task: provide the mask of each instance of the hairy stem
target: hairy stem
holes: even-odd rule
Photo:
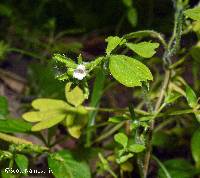
[[[152,149],[152,136],[155,124],[155,120],[158,115],[161,106],[167,90],[170,79],[171,74],[171,70],[169,69],[169,65],[171,65],[172,61],[171,62],[171,57],[176,54],[178,49],[179,49],[181,37],[182,30],[183,12],[182,8],[178,7],[179,8],[176,8],[175,18],[174,29],[172,36],[165,50],[163,57],[163,61],[165,65],[166,69],[165,70],[165,75],[164,80],[162,86],[160,95],[156,103],[154,110],[155,115],[150,124],[149,133],[148,131],[147,138],[147,149],[146,154],[144,160],[144,178],[146,178],[148,174],[149,163],[150,161]]]
[[[155,124],[155,119],[152,119],[147,137],[147,151],[145,156],[144,165],[144,177],[147,177],[149,165],[152,149],[152,143],[151,145],[152,139],[152,135]],[[168,86],[170,77],[170,72],[171,74],[170,70],[166,70],[165,74],[165,78],[162,86],[160,95],[156,103],[154,111],[155,114],[155,118],[158,114],[158,111],[162,104],[162,102],[164,98],[166,90]]]

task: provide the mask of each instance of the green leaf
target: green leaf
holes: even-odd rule
[[[91,178],[91,175],[89,167],[86,163],[79,160],[76,160],[70,152],[66,150],[64,150],[56,153],[50,154],[48,157],[48,164],[53,173],[53,175],[57,178]]]
[[[64,98],[64,94],[63,90],[64,86],[65,86],[63,82],[58,81],[55,76],[55,75],[58,76],[58,73],[60,74],[60,72],[55,72],[55,68],[53,64],[48,62],[48,64],[34,63],[30,64],[28,70],[28,81],[30,81],[32,82],[29,82],[30,92],[31,93],[34,95],[44,97],[45,97]]]
[[[103,61],[104,57],[99,57],[94,60],[90,62],[85,64],[85,66],[88,72],[93,70],[93,69],[99,65],[101,65],[99,64]]]
[[[65,110],[70,107],[67,103],[61,100],[52,99],[48,99],[42,98],[41,99],[37,99],[32,102],[32,105],[34,109],[37,109],[41,111],[46,111],[50,110],[63,109]]]
[[[200,129],[197,129],[194,133],[191,140],[191,150],[193,158],[198,168],[200,168]]]
[[[165,102],[164,100],[165,104],[167,104],[174,103],[176,100],[182,96],[181,94],[173,92],[170,92],[165,98]]]
[[[136,44],[132,43],[126,43],[127,47],[139,55],[145,58],[150,58],[156,53],[155,49],[159,47],[159,43],[143,42],[141,42]]]
[[[65,64],[66,67],[72,68],[76,68],[77,66],[78,65],[74,63],[74,61],[62,55],[58,54],[54,54],[53,59],[58,62]]]
[[[71,136],[77,139],[81,136],[81,132],[82,128],[86,125],[87,121],[87,114],[86,116],[82,116],[74,114],[69,114],[71,115],[67,115],[67,117],[65,121],[65,126],[66,126],[68,131]]]
[[[47,119],[45,119],[38,123],[33,126],[31,130],[34,131],[38,131],[49,128],[57,124],[63,120],[65,119],[66,115],[64,114],[58,114],[56,115],[51,117]]]
[[[183,159],[171,159],[173,160],[168,160],[163,163],[166,168],[171,176],[173,178],[193,178],[193,177],[195,174],[195,170],[193,166],[187,161]],[[158,173],[158,177],[161,178],[167,178],[166,174],[164,173],[162,169],[159,169]]]
[[[26,175],[28,174],[24,172],[26,171],[25,170],[29,169],[28,168],[28,158],[24,155],[20,154],[16,154],[15,161],[21,172],[22,172]]]
[[[2,171],[2,176],[1,174],[2,178],[16,178],[16,175],[10,174],[12,173],[8,173],[4,171]]]
[[[128,137],[123,133],[119,133],[114,135],[114,140],[120,144],[125,148],[127,147],[128,143]]]
[[[65,114],[63,110],[60,110],[56,109],[58,110],[54,110],[40,111],[34,111],[28,112],[22,115],[22,116],[26,121],[31,122],[38,122],[40,121],[49,119],[56,116],[57,115],[61,114]]]
[[[107,122],[118,123],[122,121],[125,120],[125,117],[121,116],[113,116],[115,117],[111,117],[107,120],[109,121]]]
[[[160,148],[158,147],[163,148],[173,148],[173,147],[175,144],[175,138],[170,136],[170,135],[162,131],[158,131],[153,133],[152,141],[152,145],[157,147]]]
[[[108,44],[106,50],[106,54],[109,55],[110,55],[113,50],[119,45],[121,45],[125,43],[125,39],[115,36],[111,36],[107,38],[106,41],[107,43],[108,41]]]
[[[71,87],[72,83],[70,82],[66,84],[65,89],[65,95],[68,102],[76,107],[82,104],[84,101],[85,100],[83,91],[77,86],[75,88],[71,89]]]
[[[123,4],[127,7],[130,8],[128,7],[132,7],[132,0],[122,0]]]
[[[149,69],[144,64],[137,60],[133,58],[122,55],[114,55],[110,57],[110,61],[109,65],[110,71],[114,78],[118,81],[124,85],[128,87],[141,86],[142,84],[142,82],[147,82],[147,80],[153,80],[153,77]]]
[[[186,88],[186,98],[188,103],[191,108],[195,108],[197,106],[198,102],[197,101],[197,97],[195,93],[191,87],[187,85]]]
[[[134,154],[130,153],[129,153],[128,154],[121,156],[120,157],[116,159],[117,163],[120,164],[126,162],[129,158],[133,157]]]
[[[128,150],[134,153],[139,153],[143,151],[144,151],[145,147],[144,145],[138,144],[133,144],[128,146]]]
[[[137,26],[138,18],[137,10],[134,8],[129,8],[127,14],[128,21],[129,21],[132,26],[132,27],[136,27]]]
[[[18,119],[8,119],[4,120],[0,120],[0,132],[9,133],[14,133],[19,132],[17,133],[29,132],[31,129],[31,124],[28,123]]]
[[[194,20],[200,20],[200,7],[194,7],[196,8],[185,10],[184,12],[185,16],[186,16]]]
[[[4,115],[4,116],[8,114],[8,103],[6,97],[2,96],[0,96],[0,115]]]
[[[134,168],[132,162],[128,161],[126,162],[125,162],[120,165],[120,169],[121,169],[125,172],[132,172]]]

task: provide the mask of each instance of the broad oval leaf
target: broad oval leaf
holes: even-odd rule
[[[66,84],[65,89],[65,95],[68,102],[76,107],[82,104],[84,100],[85,100],[83,91],[77,86],[75,88],[71,89],[71,87],[72,83],[70,82]]]
[[[194,20],[200,20],[200,7],[194,7],[196,8],[185,10],[187,11],[184,11],[185,16],[186,16]]]
[[[32,102],[32,105],[34,109],[37,109],[43,111],[59,109],[66,109],[70,107],[67,103],[61,100],[54,99],[40,98],[41,99],[37,99]]]
[[[156,53],[155,49],[159,47],[159,43],[143,42],[141,42],[136,44],[132,43],[126,43],[127,47],[139,55],[145,58],[150,58]]]
[[[28,168],[28,158],[24,155],[20,154],[16,154],[15,161],[21,172],[23,172],[26,176],[27,174],[25,170],[29,169]]]
[[[91,178],[91,175],[89,167],[86,163],[79,160],[76,160],[70,152],[66,150],[64,150],[53,154],[49,155],[48,160],[48,164],[53,173],[53,175],[57,178]]]
[[[192,108],[196,107],[198,103],[197,104],[198,100],[197,97],[195,93],[192,88],[188,85],[186,87],[186,98],[190,107]]]
[[[131,144],[133,145],[129,145],[128,150],[134,153],[139,153],[143,151],[144,151],[145,147],[144,145],[138,144]]]
[[[113,50],[119,45],[121,45],[125,43],[125,39],[121,38],[117,36],[111,36],[107,38],[106,41],[107,42],[108,42],[106,50],[106,54],[109,55],[110,55]]]
[[[191,150],[193,158],[196,163],[197,167],[200,168],[200,129],[197,129],[194,133],[191,140]]]
[[[64,114],[59,114],[57,115],[50,117],[52,118],[45,119],[38,123],[33,126],[31,130],[34,131],[38,131],[49,128],[57,124],[63,120],[65,119],[66,115]]]
[[[24,119],[25,120],[29,122],[38,122],[44,120],[46,120],[60,114],[64,114],[65,113],[61,110],[49,110],[47,111],[34,111],[28,112],[22,115],[22,116]]]
[[[148,80],[153,80],[153,77],[148,67],[147,68],[144,64],[137,60],[133,58],[122,55],[114,55],[110,57],[110,61],[109,65],[110,71],[114,78],[122,84],[128,87],[141,86],[142,84],[142,82],[146,82]]]
[[[114,140],[123,146],[124,148],[127,147],[128,143],[128,137],[123,133],[117,133],[119,134],[115,134],[114,139]]]

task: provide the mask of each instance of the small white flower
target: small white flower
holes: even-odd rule
[[[73,73],[73,77],[79,80],[81,80],[85,77],[87,73],[86,72],[85,66],[83,64],[79,64],[76,69],[75,69]]]

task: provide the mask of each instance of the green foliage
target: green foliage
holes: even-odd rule
[[[164,165],[172,178],[192,178],[196,173],[195,174],[195,169],[190,163],[183,159],[171,159],[173,160],[168,160],[164,162]],[[163,178],[167,178],[162,169],[160,169],[158,173],[158,177]]]
[[[65,95],[68,102],[76,107],[82,104],[84,100],[85,100],[83,91],[77,86],[75,88],[71,89],[71,87],[72,83],[67,83],[65,87]]]
[[[21,172],[22,172],[26,175],[28,174],[24,172],[27,172],[24,170],[28,170],[28,158],[24,155],[20,154],[16,154],[15,159],[15,161]]]
[[[186,95],[188,103],[191,108],[195,108],[197,105],[197,97],[195,93],[190,86],[186,86]]]
[[[107,38],[106,41],[108,44],[107,43],[106,54],[109,55],[110,55],[112,51],[114,51],[118,45],[120,46],[126,42],[126,40],[122,38],[115,36],[111,36]]]
[[[53,172],[54,176],[57,178],[91,178],[90,170],[87,164],[86,163],[79,160],[76,160],[70,152],[66,150],[63,150],[56,153],[50,154],[48,157],[48,163],[50,168]]]
[[[133,58],[122,55],[114,55],[110,57],[109,66],[110,71],[114,78],[122,84],[128,87],[141,86],[142,86],[142,82],[146,82],[149,80],[153,80],[153,77],[149,69],[143,64],[137,60]]]
[[[138,17],[137,10],[136,9],[132,7],[133,8],[129,8],[127,12],[127,16],[128,20],[132,26],[132,27],[136,27],[138,22]]]
[[[1,115],[4,116],[8,114],[8,104],[7,100],[4,96],[0,96],[0,117]]]
[[[129,48],[136,53],[141,56],[145,58],[150,58],[156,53],[155,49],[159,47],[159,43],[143,42],[141,42],[136,44],[130,43],[126,43],[127,47]]]
[[[5,56],[8,51],[9,47],[9,45],[2,41],[0,41],[0,61],[2,58],[3,60]],[[0,9],[1,11],[1,7],[0,5]]]
[[[50,168],[54,176],[59,178],[124,177],[135,175],[139,177],[148,177],[157,173],[159,178],[188,178],[198,176],[200,164],[199,143],[199,125],[194,118],[194,114],[200,122],[200,107],[198,93],[200,87],[199,76],[199,6],[192,9],[184,10],[190,5],[188,0],[173,1],[174,11],[172,5],[160,0],[156,1],[123,0],[97,1],[91,2],[87,0],[77,1],[53,1],[27,2],[23,0],[19,3],[0,3],[1,28],[0,57],[5,58],[8,51],[18,64],[22,61],[23,65],[31,64],[28,71],[28,82],[22,82],[25,87],[25,97],[20,93],[16,98],[22,102],[32,100],[32,111],[27,103],[19,107],[20,111],[27,111],[22,116],[25,121],[10,118],[8,110],[8,104],[5,97],[0,97],[0,139],[3,144],[0,151],[0,167],[19,168],[22,172],[29,167],[28,158],[31,158],[31,166],[35,167],[36,160],[45,160],[48,156],[48,165],[43,164],[46,169]],[[0,86],[1,93],[13,96],[12,85],[21,84],[21,80],[9,74],[0,76],[5,85]],[[181,159],[167,159],[177,153],[174,149],[187,150],[187,155],[192,155],[194,162],[190,163],[181,150],[179,154]],[[161,32],[150,30],[134,31],[122,36],[117,36],[134,28],[141,29],[146,26],[157,30],[162,28]],[[104,35],[104,30],[100,27],[105,27],[107,35],[115,31],[114,36],[107,37],[105,41],[107,45],[104,52],[102,51]],[[14,65],[8,65],[9,61],[2,61],[2,66],[12,70]],[[74,154],[68,150],[54,151],[64,147],[69,147],[74,150]],[[98,25],[108,20],[106,15],[110,15],[111,21],[106,25]],[[34,143],[24,139],[24,135],[33,137]],[[41,141],[43,146],[35,144],[35,137]],[[191,137],[190,154],[187,142]],[[183,18],[184,15],[197,21],[196,22]],[[11,177],[16,175],[3,174],[2,177]],[[21,17],[19,10],[28,15]],[[95,27],[95,33],[91,33],[91,27]],[[15,45],[24,49],[8,47]],[[193,85],[188,86],[185,78]],[[156,11],[162,12],[158,18]],[[175,11],[173,23],[171,15]],[[191,32],[195,32],[196,38],[192,36]],[[133,89],[123,87],[135,87],[141,86]],[[84,30],[88,34],[81,34]],[[161,161],[154,154],[161,157]],[[151,162],[152,157],[156,162]],[[151,169],[153,174],[148,174]],[[37,9],[37,17],[34,15]],[[174,23],[174,29],[170,29]],[[170,150],[170,156],[166,155]],[[44,159],[38,159],[40,155]],[[4,35],[7,30],[8,36]],[[93,47],[97,44],[98,49]],[[11,104],[10,110],[14,109]],[[47,60],[52,56],[51,61]]]
[[[191,140],[191,151],[192,155],[197,167],[200,168],[200,149],[199,151],[200,143],[200,129],[197,129],[194,133]]]
[[[0,120],[0,132],[9,133],[19,133],[30,132],[31,130],[31,125],[27,122],[22,121],[24,120],[16,119],[7,119],[3,120]]]
[[[128,7],[132,7],[132,0],[122,0],[123,4]]]
[[[140,153],[144,151],[145,150],[145,146],[141,144],[129,143],[128,137],[123,133],[118,133],[114,135],[114,140],[122,146],[123,148],[118,150],[116,156],[117,156],[116,160],[118,164],[121,164],[127,161],[128,159],[133,157],[135,153]]]
[[[55,114],[55,115],[48,116],[38,123],[33,126],[31,130],[34,131],[38,131],[46,129],[51,127],[59,123],[64,120],[66,116],[65,115],[64,113],[58,113],[60,112],[56,113]]]
[[[77,65],[70,59],[62,55],[58,54],[54,54],[53,59],[58,62],[62,63],[67,67],[72,68],[76,68]]]
[[[127,147],[128,143],[128,137],[123,133],[119,133],[114,136],[114,140],[120,144],[125,148]]]
[[[186,16],[187,17],[188,17],[194,20],[200,20],[200,7],[196,7],[192,9],[185,10],[184,13]]]

